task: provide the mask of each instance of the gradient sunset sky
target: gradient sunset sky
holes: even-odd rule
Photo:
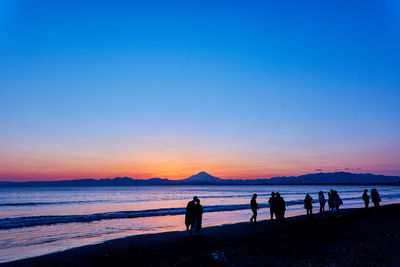
[[[203,170],[222,178],[263,178],[281,175],[297,175],[319,171],[343,170],[400,176],[400,4],[398,0],[362,1],[63,1],[34,1],[2,0],[0,4],[0,181],[49,180],[127,176],[138,178],[164,177],[173,179],[184,178]]]

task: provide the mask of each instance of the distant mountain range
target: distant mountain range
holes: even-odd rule
[[[127,177],[118,177],[111,179],[87,179],[71,180],[49,181],[10,182],[0,182],[0,187],[16,187],[61,186],[121,186],[144,185],[289,185],[293,184],[298,185],[327,184],[353,184],[357,185],[366,184],[396,184],[400,185],[400,176],[391,176],[368,174],[358,174],[346,172],[322,173],[315,173],[298,176],[284,177],[276,177],[268,179],[237,180],[231,179],[222,179],[211,175],[205,172],[201,172],[188,178],[180,180],[173,180],[157,178],[145,179],[134,179]]]

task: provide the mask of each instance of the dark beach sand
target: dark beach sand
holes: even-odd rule
[[[279,227],[270,222],[265,220],[253,225],[248,222],[222,226],[205,228],[202,237],[186,237],[185,232],[173,232],[135,236],[110,241],[100,244],[81,247],[60,252],[5,264],[11,266],[265,266],[396,266],[400,266],[400,204],[382,206],[378,211],[359,209],[350,209],[342,210],[337,217],[331,213],[316,214],[313,219],[308,219],[304,216],[288,218],[284,226]],[[216,261],[210,254],[218,250],[223,251],[226,258],[225,262]]]

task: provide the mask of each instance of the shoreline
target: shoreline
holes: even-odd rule
[[[378,212],[374,213],[372,208],[366,210],[362,208],[355,208],[343,209],[338,213],[339,217],[330,212],[315,213],[313,219],[309,219],[306,215],[301,215],[287,218],[284,227],[278,227],[269,220],[262,220],[255,224],[244,222],[214,226],[204,228],[202,236],[187,237],[186,231],[177,231],[130,236],[106,241],[102,243],[82,246],[39,256],[3,263],[2,266],[41,266],[45,265],[70,266],[82,265],[95,266],[101,265],[108,266],[117,264],[134,264],[140,266],[156,265],[161,266],[171,262],[171,265],[186,265],[185,260],[195,266],[204,266],[204,262],[198,260],[192,261],[199,255],[207,262],[213,261],[211,252],[219,250],[227,251],[228,259],[234,261],[235,254],[230,255],[228,247],[235,247],[240,250],[252,246],[252,244],[243,243],[243,239],[259,238],[260,236],[279,235],[287,236],[293,230],[290,242],[298,242],[297,236],[310,224],[314,225],[315,229],[324,228],[324,223],[333,224],[337,223],[341,224],[345,221],[352,221],[365,220],[366,216],[375,219],[379,216],[387,215],[386,219],[388,224],[392,224],[396,227],[396,220],[389,219],[391,215],[400,217],[400,204],[383,205]],[[149,251],[160,256],[156,260],[148,255]],[[319,238],[311,232],[309,238]],[[199,249],[194,252],[189,248],[193,246]],[[366,226],[371,227],[368,221],[362,221]],[[283,245],[276,241],[278,246]],[[246,258],[246,252],[242,258]],[[263,245],[262,241],[258,240]]]

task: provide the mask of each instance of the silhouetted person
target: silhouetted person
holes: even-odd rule
[[[377,190],[375,188],[371,190],[371,199],[374,204],[374,207],[377,208],[380,206],[381,199]]]
[[[320,212],[326,211],[324,209],[326,201],[324,196],[323,191],[320,191],[318,195],[318,198],[320,206]]]
[[[332,212],[333,208],[333,195],[332,197],[333,190],[331,189],[329,193],[328,191],[328,206],[329,210],[331,210]]]
[[[203,208],[201,204],[199,199],[197,199],[196,202],[194,209],[194,229],[197,235],[198,235],[201,233],[202,225],[202,220]]]
[[[312,215],[312,208],[313,208],[312,204],[312,200],[313,200],[311,196],[308,194],[306,194],[306,196],[304,200],[304,206],[306,210],[307,214],[307,215],[311,217]]]
[[[275,195],[275,212],[277,221],[281,223],[284,221],[285,209],[286,211],[285,202],[284,200],[280,195],[278,191]]]
[[[337,191],[333,191],[332,193],[333,205],[333,211],[339,211],[339,208],[342,203],[343,205],[343,203]]]
[[[257,222],[257,211],[259,208],[257,202],[256,203],[257,194],[253,194],[253,196],[250,203],[252,212],[253,212],[253,214],[250,220],[250,222],[255,223]]]
[[[370,200],[368,193],[368,191],[369,190],[365,189],[363,194],[362,197],[363,200],[365,204],[365,208],[368,209]]]
[[[273,219],[274,213],[276,218],[275,207],[276,205],[275,204],[276,200],[274,191],[273,193],[272,191],[271,196],[268,201],[269,205],[270,211],[271,220],[273,220]]]
[[[192,200],[188,202],[186,209],[185,217],[186,231],[190,233],[191,236],[192,232],[195,220],[195,209],[196,201],[198,200],[197,196],[194,196]]]

